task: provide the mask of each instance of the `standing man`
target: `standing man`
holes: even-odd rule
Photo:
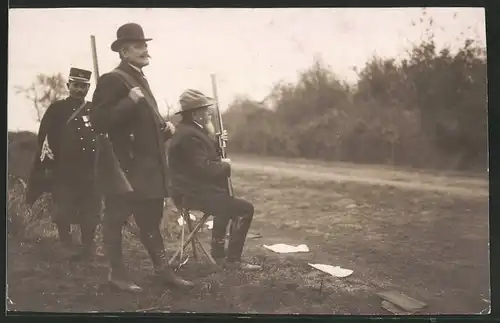
[[[127,193],[108,191],[105,197],[105,209],[103,223],[105,244],[110,263],[109,281],[118,288],[129,291],[141,291],[140,287],[129,278],[122,257],[122,228],[129,215],[133,214],[134,219],[140,230],[140,238],[152,261],[157,278],[162,282],[180,287],[191,287],[193,283],[177,277],[168,265],[165,253],[163,238],[160,231],[160,225],[163,214],[164,199],[168,196],[168,181],[165,146],[165,142],[173,135],[175,129],[172,123],[164,121],[159,114],[157,104],[142,70],[145,66],[149,65],[149,55],[146,42],[152,39],[145,38],[141,25],[129,23],[120,27],[117,32],[117,39],[111,44],[111,49],[119,54],[121,62],[116,69],[100,77],[93,98],[94,106],[91,119],[97,131],[108,136],[112,152],[116,157],[117,162],[131,191]]]
[[[214,134],[210,107],[214,104],[213,100],[196,90],[189,89],[182,94],[180,99],[182,120],[178,125],[177,130],[170,143],[168,156],[171,173],[172,196],[177,200],[181,196],[187,198],[188,203],[192,207],[214,216],[214,225],[212,234],[211,253],[217,263],[226,268],[247,271],[254,271],[261,270],[260,266],[244,262],[241,258],[246,237],[254,215],[254,206],[247,201],[229,195],[227,179],[231,172],[230,159],[220,159],[213,136]],[[225,244],[226,229],[230,220],[234,220],[238,225],[230,231],[229,243],[226,254]],[[223,139],[227,138],[227,134],[223,133]]]
[[[81,240],[83,247],[78,255],[89,257],[96,254],[95,237],[95,231],[101,217],[102,205],[101,197],[98,193],[94,184],[94,173],[95,147],[96,139],[94,130],[89,120],[91,103],[84,100],[89,90],[91,71],[71,67],[68,85],[70,94],[68,98],[55,102],[48,107],[41,121],[38,134],[38,150],[30,177],[26,199],[28,205],[32,205],[44,191],[51,193],[55,208],[52,218],[57,227],[60,242],[66,252],[71,252],[73,244],[70,229],[70,224],[79,224],[81,231]]]

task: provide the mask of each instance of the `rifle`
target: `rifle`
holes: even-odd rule
[[[103,193],[120,194],[132,192],[133,190],[126,176],[123,171],[113,150],[113,147],[107,133],[105,133],[96,135],[96,147],[95,170],[95,179],[99,188]],[[96,80],[96,87],[99,78],[99,74],[95,36],[91,35],[92,58],[93,58],[94,75]]]
[[[217,137],[217,147],[221,158],[228,158],[225,150],[226,146],[226,143],[221,137],[223,131],[223,127],[222,116],[220,110],[217,91],[216,78],[215,74],[211,74],[213,95],[214,96],[218,127],[218,131],[216,135]],[[229,234],[232,235],[238,227],[240,221],[236,220],[230,220],[228,225],[229,229]],[[232,181],[229,175],[227,179],[228,191],[230,196],[234,196]]]
[[[215,103],[215,107],[217,114],[218,129],[218,133],[216,134],[217,138],[217,147],[221,158],[228,158],[225,150],[226,146],[226,143],[221,137],[223,130],[223,126],[222,117],[220,111],[217,91],[216,78],[215,74],[211,74],[212,83],[212,87]],[[227,180],[228,184],[228,191],[230,196],[233,196],[233,190],[231,177],[229,176]]]
[[[171,107],[168,103],[166,99],[165,98],[165,103],[167,107],[167,121],[170,121],[170,111]]]

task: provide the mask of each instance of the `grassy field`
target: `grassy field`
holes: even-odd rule
[[[143,294],[133,295],[115,292],[106,284],[107,270],[105,262],[101,260],[91,264],[71,263],[61,257],[54,242],[54,229],[46,217],[30,226],[30,235],[8,239],[8,293],[10,310],[87,312],[92,311],[142,311],[307,314],[390,314],[380,307],[380,300],[374,293],[387,289],[394,289],[429,304],[421,313],[478,313],[489,307],[488,196],[488,175],[467,175],[395,169],[389,167],[311,162],[241,156],[235,158],[233,181],[237,195],[255,203],[256,212],[250,233],[259,233],[263,237],[248,240],[245,255],[265,268],[261,273],[238,273],[217,271],[204,263],[187,262],[180,275],[196,281],[196,287],[189,291],[165,289],[150,281],[152,267],[132,228],[126,232],[125,251],[128,266],[144,289]],[[261,247],[273,243],[307,244],[311,253],[280,255]],[[348,278],[333,278],[311,267],[307,263],[319,263],[335,265],[354,270]],[[175,235],[166,239],[166,246],[172,252],[177,246],[179,238]],[[208,246],[209,229],[200,234],[202,239]],[[166,210],[166,217],[176,217],[170,210]]]

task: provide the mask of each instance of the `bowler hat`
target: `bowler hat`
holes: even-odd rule
[[[179,101],[181,106],[181,110],[174,114],[181,114],[187,112],[214,105],[215,103],[214,99],[206,96],[201,92],[193,89],[188,89],[181,94]]]
[[[75,68],[71,68],[70,71],[69,77],[69,81],[72,81],[86,83],[90,83],[90,79],[91,75],[92,72],[87,70]]]
[[[127,23],[118,28],[117,33],[117,39],[112,43],[111,47],[112,51],[118,52],[121,46],[124,42],[133,41],[149,41],[153,39],[149,38],[145,38],[144,33],[142,28],[139,24],[133,23]]]

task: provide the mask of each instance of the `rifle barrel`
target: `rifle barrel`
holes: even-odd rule
[[[222,117],[220,111],[218,96],[217,85],[216,76],[215,74],[211,74],[212,82],[212,87],[214,98],[216,103],[217,119],[219,130],[219,131],[221,134],[223,130]],[[222,147],[225,147],[225,143],[224,146]]]
[[[97,54],[95,36],[93,35],[91,35],[91,40],[92,54],[94,71],[94,75],[96,83],[96,85],[99,78],[99,72]]]

